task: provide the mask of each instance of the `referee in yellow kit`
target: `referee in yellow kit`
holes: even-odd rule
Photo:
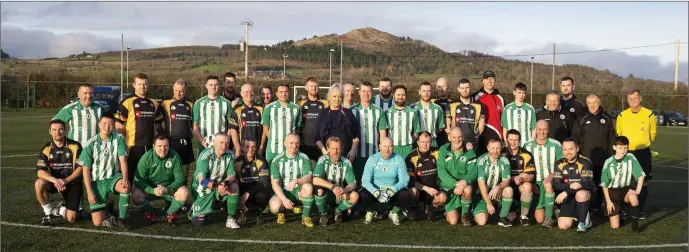
[[[647,186],[652,178],[652,157],[650,148],[651,142],[655,140],[656,134],[656,118],[652,111],[641,106],[642,99],[639,90],[635,89],[627,93],[627,101],[630,107],[618,115],[616,123],[616,131],[618,136],[626,136],[629,140],[629,152],[637,159],[646,175],[642,189],[639,195],[639,199],[640,219],[645,219],[644,208],[648,192]]]

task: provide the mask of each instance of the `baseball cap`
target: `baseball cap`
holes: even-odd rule
[[[495,75],[493,71],[485,71],[483,74],[483,79],[491,77],[495,78]]]

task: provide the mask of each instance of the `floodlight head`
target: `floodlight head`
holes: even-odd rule
[[[335,50],[334,49],[330,49],[330,52],[335,52]]]
[[[130,50],[131,48],[131,46],[127,46],[127,50]]]

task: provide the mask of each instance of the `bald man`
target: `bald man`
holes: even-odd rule
[[[436,85],[436,90],[437,94],[435,99],[430,100],[441,107],[444,113],[445,119],[445,124],[450,124],[451,120],[450,106],[453,102],[449,94],[449,81],[446,77],[442,77],[437,80]],[[448,143],[448,135],[446,131],[438,131],[436,138],[439,147],[447,143]]]
[[[238,128],[238,132],[241,142],[246,139],[251,139],[256,141],[256,146],[262,149],[266,148],[261,140],[261,136],[263,135],[263,129],[261,122],[263,111],[263,106],[256,104],[253,99],[254,95],[252,84],[243,84],[240,93],[242,99],[233,108],[234,111],[233,118],[237,123]],[[257,154],[262,155],[262,152]],[[239,152],[238,156],[242,154]]]
[[[451,225],[456,225],[461,215],[461,221],[464,226],[471,226],[471,216],[469,210],[472,197],[472,186],[477,179],[476,160],[475,150],[467,149],[463,142],[462,133],[460,128],[452,128],[449,134],[449,141],[451,142],[440,147],[437,166],[438,172],[438,176],[442,190],[446,191],[448,198],[445,208],[447,222]],[[457,212],[460,207],[462,212]]]
[[[552,227],[553,221],[552,217],[553,215],[555,196],[552,184],[552,174],[554,170],[554,166],[556,162],[564,157],[561,145],[559,141],[548,137],[549,126],[547,121],[543,120],[539,120],[536,124],[536,130],[535,139],[524,144],[523,148],[532,153],[535,162],[536,170],[536,183],[538,190],[539,197],[537,203],[535,214],[537,222],[546,227]]]
[[[343,100],[342,107],[349,109],[356,104],[354,104],[355,89],[354,85],[351,83],[345,83],[343,86]]]

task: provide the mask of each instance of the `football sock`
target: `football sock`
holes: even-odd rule
[[[461,199],[461,214],[462,216],[468,213],[470,209],[471,200],[469,200]]]
[[[45,215],[50,215],[52,211],[52,206],[49,202],[48,204],[42,206],[43,210]]]
[[[629,209],[629,214],[630,214],[632,218],[639,218],[640,216],[640,210],[639,206],[630,206]]]
[[[233,216],[236,214],[238,205],[238,200],[239,196],[235,194],[231,194],[227,196],[227,211],[229,216]]]
[[[264,192],[258,192],[255,196],[256,204],[257,206],[257,210],[259,213],[264,211],[268,205],[269,203],[270,195],[269,195]]]
[[[353,205],[352,203],[346,200],[343,200],[338,206],[335,211],[338,213],[339,213],[348,209],[352,207]]]
[[[163,198],[164,200],[172,202],[174,199],[174,197],[170,195],[167,194],[163,196]]]
[[[119,218],[121,219],[125,219],[127,215],[127,211],[129,206],[129,200],[130,194],[128,193],[120,193],[119,196],[118,209],[119,207]]]
[[[321,196],[316,195],[315,198],[315,203],[318,209],[318,210],[321,214],[325,214],[327,212],[326,205],[326,197],[325,195]]]
[[[171,204],[167,212],[167,216],[168,215],[172,214],[178,211],[184,204],[184,202],[173,199],[171,202]]]
[[[523,216],[527,216],[529,211],[532,200],[532,194],[523,194],[520,196],[521,204],[521,215]]]
[[[502,218],[507,217],[509,213],[511,204],[512,204],[512,199],[510,198],[503,198],[501,202],[501,207],[499,216]]]
[[[307,197],[309,198],[303,197],[302,196],[301,200],[303,207],[302,218],[309,217],[309,216],[313,202],[313,197]]]
[[[546,193],[545,196],[545,217],[548,218],[553,218],[554,204],[555,198],[555,194],[553,193]]]
[[[646,186],[642,186],[642,188],[639,195],[638,194],[639,204],[639,211],[642,212],[643,212],[648,194],[648,187]]]
[[[412,196],[409,190],[405,190],[398,192],[399,193],[397,202],[398,202],[399,209],[400,208],[405,209],[405,210],[409,208]]]
[[[577,217],[579,222],[585,222],[588,214],[589,206],[590,208],[590,202],[588,201],[584,201],[586,202],[578,202],[576,203]]]
[[[398,214],[400,210],[400,208],[398,207],[393,207],[391,211],[391,213],[396,214]]]

